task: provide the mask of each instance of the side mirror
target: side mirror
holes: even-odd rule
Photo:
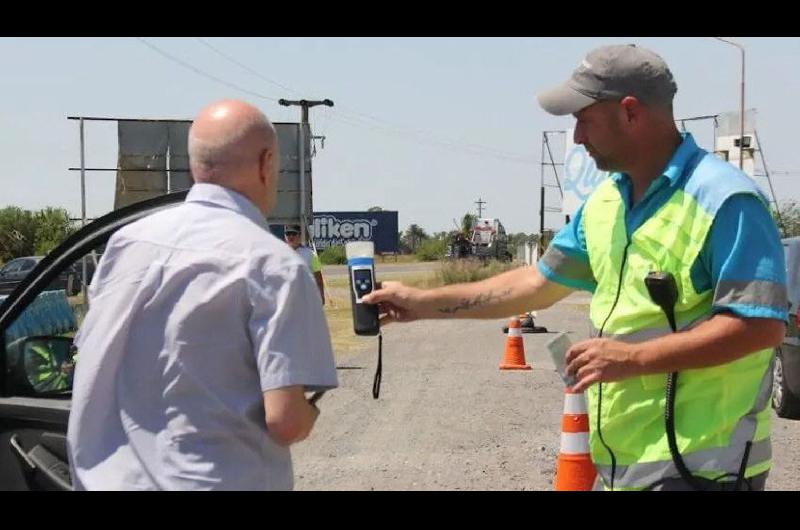
[[[58,336],[41,336],[23,338],[15,345],[13,355],[15,363],[10,363],[12,381],[16,390],[35,395],[58,393],[68,391],[72,389],[75,360],[75,352],[72,339],[68,337]]]

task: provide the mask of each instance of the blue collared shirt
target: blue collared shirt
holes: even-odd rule
[[[702,293],[711,289],[715,290],[713,308],[714,313],[728,311],[743,317],[773,318],[788,321],[788,312],[784,297],[765,298],[763,289],[746,289],[755,282],[764,282],[782,287],[785,293],[786,279],[783,249],[777,227],[770,213],[761,200],[750,194],[737,194],[728,198],[717,211],[709,236],[691,269],[691,278],[696,292]],[[634,232],[669,200],[676,187],[685,187],[692,173],[690,162],[703,151],[694,141],[691,135],[687,133],[662,174],[653,181],[640,201],[632,205],[632,185],[629,175],[622,173],[613,173],[609,178],[614,180],[626,205],[626,230],[629,237]],[[538,264],[539,271],[548,279],[572,288],[594,292],[596,285],[591,270],[582,219],[583,204],[572,220],[554,238],[550,245],[566,256],[555,270],[548,266],[544,257]],[[752,294],[759,290],[758,297]]]

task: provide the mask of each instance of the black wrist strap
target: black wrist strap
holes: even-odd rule
[[[382,375],[382,334],[378,334],[378,359],[374,381],[373,385],[372,394],[374,399],[378,399],[379,395]]]

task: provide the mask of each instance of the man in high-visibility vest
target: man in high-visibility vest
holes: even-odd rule
[[[26,375],[30,384],[37,393],[42,393],[62,391],[71,389],[74,364],[74,360],[59,359],[53,351],[40,342],[34,342],[26,345],[24,352],[24,366]]]
[[[303,259],[313,276],[319,291],[323,306],[325,302],[324,287],[324,282],[322,274],[322,264],[316,252],[306,245],[303,245],[301,241],[301,225],[285,225],[284,230],[284,238],[288,245],[296,251]]]
[[[567,372],[578,377],[572,390],[588,394],[591,454],[605,489],[763,489],[771,463],[769,400],[772,382],[773,348],[781,343],[788,317],[783,250],[764,195],[747,175],[697,146],[690,133],[681,134],[675,126],[672,104],[677,88],[669,68],[657,54],[634,45],[605,46],[591,51],[564,85],[539,95],[539,103],[548,113],[575,116],[574,142],[585,147],[599,169],[611,172],[554,239],[537,267],[517,269],[480,282],[423,291],[388,281],[364,301],[379,304],[386,322],[431,318],[498,318],[552,305],[576,289],[593,292],[590,314],[594,338],[573,345],[567,353]],[[643,279],[653,270],[673,275],[677,289],[674,317],[678,332],[673,334],[664,311],[651,297]],[[670,373],[679,373],[674,404],[674,430],[665,422],[666,388]]]

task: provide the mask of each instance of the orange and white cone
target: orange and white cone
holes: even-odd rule
[[[592,490],[597,473],[590,456],[589,437],[589,420],[586,399],[584,393],[574,393],[568,387],[565,392],[565,398],[562,425],[561,445],[556,474],[555,491],[588,491]]]
[[[519,317],[512,317],[509,324],[508,334],[503,362],[498,366],[502,370],[532,370],[531,366],[527,364],[525,359],[524,344],[521,329],[521,325]]]

